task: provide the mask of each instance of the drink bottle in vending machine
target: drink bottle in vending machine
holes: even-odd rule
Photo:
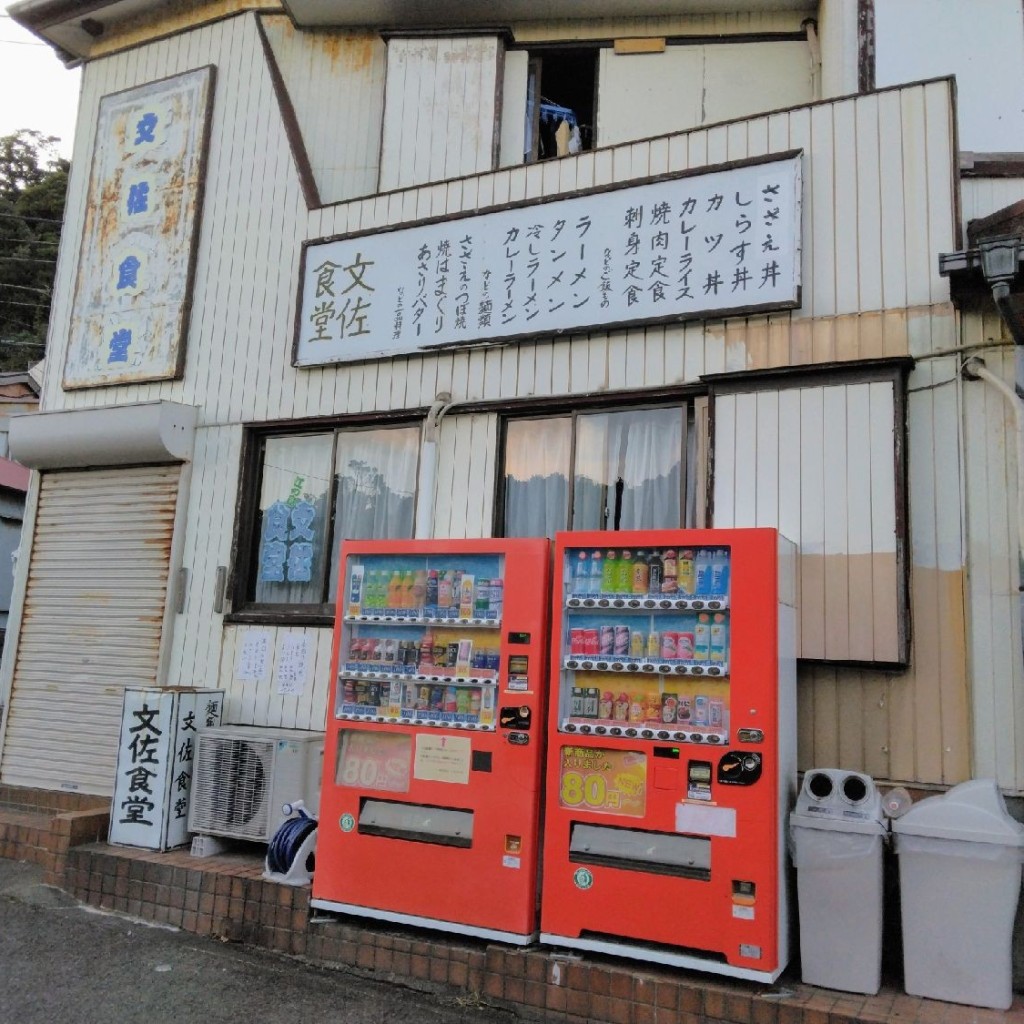
[[[795,547],[771,529],[559,533],[555,547],[541,923],[542,943],[645,959],[760,981],[777,979],[789,960],[784,828],[795,783]],[[585,570],[593,552],[601,552],[600,575]]]
[[[312,904],[317,907],[523,944],[536,938],[542,755],[547,688],[550,542],[544,539],[354,542],[341,545],[340,578],[345,583],[336,618]]]

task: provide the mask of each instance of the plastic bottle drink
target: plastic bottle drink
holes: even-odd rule
[[[709,644],[709,660],[716,662],[724,662],[726,658],[728,635],[728,629],[725,615],[717,612],[713,617],[710,627]]]
[[[695,559],[693,550],[687,549],[680,552],[678,562],[678,592],[685,596],[692,596],[696,592],[695,565]]]
[[[713,554],[711,565],[711,582],[712,594],[725,596],[728,592],[730,570],[729,554],[728,549],[717,549]]]
[[[609,594],[614,593],[616,584],[618,569],[618,558],[616,550],[608,550],[603,560],[600,593]]]
[[[675,549],[669,549],[664,552],[662,563],[661,593],[665,594],[676,594],[678,587],[678,580],[677,576],[678,568],[677,554]]]
[[[453,593],[454,573],[450,571],[439,577],[438,586],[438,607],[444,609],[451,607],[453,599]]]
[[[710,614],[701,612],[698,616],[694,632],[694,649],[693,656],[695,661],[707,661],[710,656]]]
[[[648,561],[648,583],[647,592],[650,594],[660,594],[662,589],[663,575],[663,563],[661,557],[657,551],[652,551]]]
[[[436,607],[438,600],[438,575],[437,570],[429,570],[426,581],[425,604],[430,607]]]
[[[631,593],[632,589],[633,552],[628,549],[623,549],[617,564],[616,578],[615,582],[614,593],[621,594]]]
[[[410,606],[421,610],[426,602],[426,574],[425,570],[418,570],[414,573],[411,594],[412,602]]]
[[[695,593],[700,596],[708,596],[712,594],[712,573],[711,552],[706,549],[699,549],[695,561],[696,588]]]
[[[648,557],[646,551],[639,550],[633,560],[630,592],[636,595],[641,595],[648,593],[649,571]]]
[[[390,579],[387,590],[386,607],[393,609],[401,607],[402,591],[402,578],[397,568],[393,573]]]
[[[586,592],[591,595],[596,595],[600,594],[602,588],[603,568],[603,556],[600,550],[591,551],[589,562],[589,571]]]
[[[573,556],[572,569],[572,593],[578,595],[586,592],[589,586],[589,567],[587,561],[587,553],[581,550]]]

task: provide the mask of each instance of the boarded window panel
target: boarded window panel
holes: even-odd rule
[[[765,111],[781,109],[810,102],[814,99],[812,82],[810,53],[806,41],[778,41],[738,44],[717,44],[704,47],[703,108],[703,124],[738,118]]]
[[[661,54],[616,54],[610,49],[601,50],[598,75],[599,91],[596,142],[601,147],[694,127],[702,124],[702,105],[703,47],[670,47]]]
[[[804,41],[767,42],[702,45],[669,45],[663,53],[617,54],[611,49],[602,49],[600,57],[597,144],[603,147],[810,102],[813,98],[810,54]],[[749,87],[756,80],[757,89]]]
[[[904,661],[905,602],[900,573],[896,509],[897,481],[894,387],[890,381],[881,381],[720,395],[715,399],[714,526],[775,526],[800,545],[800,657],[813,660],[895,664]]]
[[[496,105],[499,46],[497,37],[463,37],[459,38],[396,38],[389,40],[379,191],[387,191],[493,169],[496,146]]]
[[[0,778],[5,784],[106,794],[112,793],[124,688],[156,685],[168,585],[170,547],[174,526],[180,467],[170,466],[121,470],[45,473],[42,477]]]

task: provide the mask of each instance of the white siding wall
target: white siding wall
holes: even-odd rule
[[[1024,178],[964,178],[961,184],[961,214],[965,230],[971,220],[985,217],[1015,203],[1024,201]]]
[[[312,173],[322,202],[332,203],[370,194],[377,188],[387,47],[377,33],[350,34],[298,32],[287,17],[265,17],[264,25],[300,126]]]
[[[185,560],[190,573],[185,613],[176,619],[172,671],[182,681],[229,687],[228,719],[281,724],[323,723],[330,631],[317,632],[315,679],[301,701],[232,679],[240,629],[224,629],[211,608],[214,572],[230,556],[241,423],[422,407],[447,390],[456,402],[591,393],[686,382],[714,372],[926,352],[951,344],[953,322],[946,281],[938,276],[935,253],[954,249],[951,188],[952,142],[949,87],[943,82],[781,113],[587,153],[574,158],[486,173],[308,211],[303,198],[253,16],[243,15],[91,63],[86,67],[81,115],[51,329],[50,363],[42,397],[45,408],[74,408],[167,398],[201,407]],[[385,227],[770,153],[804,151],[803,308],[770,316],[635,329],[363,364],[297,370],[290,363],[299,252],[303,239]],[[62,393],[60,381],[95,119],[100,96],[209,63],[218,65],[210,157],[184,380]],[[456,409],[441,423],[435,536],[490,533],[497,423],[494,414],[459,415]],[[813,758],[883,768],[889,756],[868,751],[879,681],[842,670],[802,704],[801,717],[812,714]],[[904,759],[879,776],[934,781],[941,743],[929,734],[929,757]],[[913,477],[911,502],[937,503],[946,497],[936,477],[948,467],[935,461]],[[898,677],[907,691],[919,676],[914,672]]]

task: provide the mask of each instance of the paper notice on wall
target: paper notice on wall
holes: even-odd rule
[[[310,660],[310,638],[308,634],[300,633],[285,633],[282,638],[278,650],[274,673],[277,694],[299,696],[303,693],[306,684]]]
[[[269,630],[256,629],[245,631],[242,637],[235,668],[235,679],[244,682],[259,682],[267,680],[270,662],[271,634]]]
[[[419,780],[447,782],[463,784],[468,784],[471,759],[471,742],[470,737],[417,735],[414,762],[414,778]]]

